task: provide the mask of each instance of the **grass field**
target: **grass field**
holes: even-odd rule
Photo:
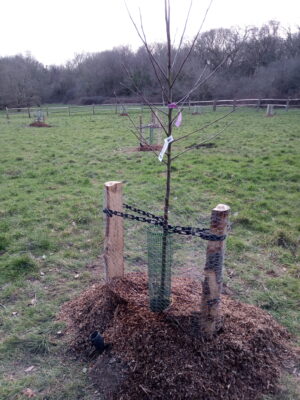
[[[79,114],[73,116],[63,115],[51,116],[48,121],[52,128],[29,128],[29,117],[16,115],[8,121],[0,113],[0,284],[0,330],[1,334],[0,355],[0,399],[19,400],[28,398],[24,389],[29,388],[35,392],[36,399],[53,400],[99,399],[88,378],[88,365],[69,356],[63,344],[63,325],[55,319],[61,304],[104,277],[101,258],[103,237],[102,195],[104,181],[121,179],[124,183],[124,198],[126,202],[156,213],[163,209],[165,167],[150,153],[132,151],[139,145],[130,131],[131,127],[129,120],[115,114],[87,115]],[[299,261],[300,211],[299,196],[300,166],[300,110],[279,111],[274,118],[266,118],[263,111],[239,110],[223,121],[213,124],[206,133],[192,135],[186,142],[178,142],[174,148],[175,153],[220,130],[229,120],[233,124],[217,139],[212,147],[201,147],[185,154],[174,161],[170,217],[172,222],[188,225],[207,224],[211,209],[219,203],[225,203],[231,206],[231,233],[228,239],[224,281],[234,297],[266,309],[296,336],[300,330],[300,274]],[[144,228],[131,222],[126,222],[126,271],[145,269],[146,257],[142,236]],[[174,269],[188,273],[189,266],[203,268],[204,244],[194,240],[178,241]],[[186,133],[220,116],[220,111],[196,116],[184,114],[182,127],[174,132],[174,136]],[[293,379],[287,376],[282,399],[297,399]],[[133,114],[133,119],[138,122],[139,114]]]

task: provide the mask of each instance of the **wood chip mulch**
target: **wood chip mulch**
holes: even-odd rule
[[[292,345],[289,333],[266,312],[252,305],[244,304],[224,295],[222,299],[223,327],[212,340],[205,339],[200,335],[199,316],[201,296],[201,282],[187,278],[173,278],[172,287],[172,305],[163,313],[150,312],[146,274],[128,274],[124,279],[116,279],[108,284],[94,286],[63,306],[59,317],[67,322],[68,327],[66,333],[69,347],[82,356],[91,353],[90,334],[96,330],[102,333],[106,342],[111,344],[110,349],[91,362],[90,375],[102,398],[118,400],[141,400],[145,399],[182,400],[252,400],[261,399],[263,394],[275,393],[278,389],[280,375],[284,367],[293,363],[298,352]]]
[[[51,125],[49,125],[43,122],[39,121],[36,121],[32,123],[28,126],[33,127],[51,127]]]

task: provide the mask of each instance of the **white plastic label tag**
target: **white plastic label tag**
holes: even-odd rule
[[[165,153],[166,152],[169,145],[169,144],[173,142],[174,140],[173,136],[172,135],[164,139],[164,144],[162,149],[158,157],[159,161],[161,162]]]

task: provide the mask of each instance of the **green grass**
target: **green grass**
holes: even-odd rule
[[[121,179],[124,183],[124,201],[156,213],[162,213],[164,194],[165,167],[152,154],[132,151],[139,144],[130,132],[131,126],[128,119],[114,114],[78,115],[51,115],[48,121],[52,126],[48,129],[30,128],[28,117],[15,115],[9,122],[0,113],[0,305],[1,356],[0,370],[3,374],[0,390],[0,399],[23,399],[22,390],[30,386],[37,394],[37,399],[98,399],[83,370],[85,365],[68,357],[57,332],[63,329],[56,321],[56,316],[62,303],[103,277],[103,268],[90,268],[102,252],[103,234],[102,198],[104,181]],[[174,161],[170,217],[172,223],[188,225],[207,224],[212,208],[221,203],[230,204],[232,229],[227,245],[225,281],[238,299],[258,305],[271,313],[294,334],[299,333],[300,322],[299,247],[300,226],[299,199],[300,148],[299,139],[300,111],[279,111],[274,118],[265,118],[263,112],[241,110],[230,116],[231,126],[217,139],[213,140],[216,146],[209,148],[202,147],[187,153]],[[146,262],[143,226],[126,221],[126,271],[144,269]],[[191,266],[200,269],[204,262],[205,244],[197,239],[188,239],[176,237],[175,272],[181,272]],[[216,112],[195,116],[184,114],[182,127],[174,130],[174,138],[215,119]],[[174,154],[189,146],[198,143],[223,127],[225,122],[221,121],[212,125],[206,133],[192,135],[187,141],[173,144]],[[31,365],[36,367],[29,373],[24,371]],[[139,115],[135,113],[133,117],[137,124]],[[150,117],[144,114],[145,122]]]

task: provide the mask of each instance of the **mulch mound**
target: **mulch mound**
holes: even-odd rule
[[[43,122],[39,121],[36,121],[32,123],[28,126],[33,127],[51,127],[51,125],[49,125]]]
[[[199,336],[199,315],[201,296],[201,283],[188,278],[174,278],[172,286],[172,304],[164,313],[154,313],[149,310],[147,279],[146,274],[130,274],[122,279],[115,279],[104,285],[95,285],[62,307],[60,318],[68,322],[67,336],[70,347],[79,354],[86,355],[92,351],[89,336],[95,329],[102,333],[106,342],[111,344],[111,349],[102,354],[91,366],[91,377],[98,390],[105,399],[141,400],[145,399],[182,400],[250,400],[261,399],[262,394],[276,393],[282,368],[294,359],[289,333],[274,320],[268,313],[252,305],[243,304],[224,295],[222,299],[223,327],[211,341]]]

